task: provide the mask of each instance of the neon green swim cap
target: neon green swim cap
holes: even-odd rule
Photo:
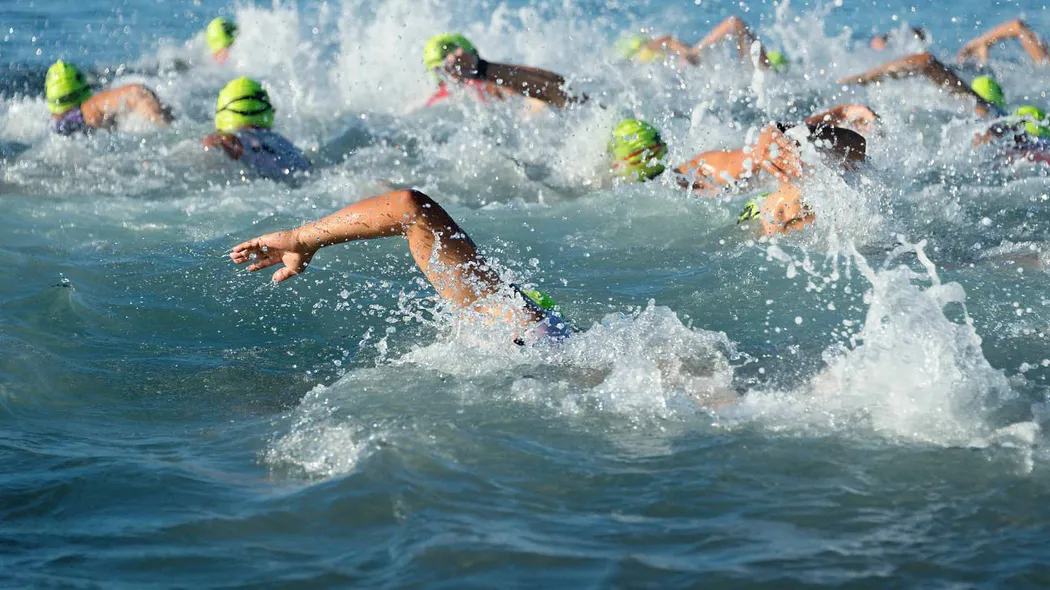
[[[1031,105],[1025,105],[1018,108],[1016,112],[1016,116],[1027,120],[1024,123],[1026,132],[1031,135],[1038,137],[1050,137],[1050,128],[1046,124],[1046,115],[1042,110],[1035,106]]]
[[[558,310],[558,303],[544,293],[536,289],[522,290],[524,294],[541,308],[546,311],[553,312]]]
[[[987,76],[977,76],[971,83],[971,87],[974,92],[984,100],[999,107],[1001,109],[1005,108],[1005,96],[1001,88],[994,78]]]
[[[241,77],[231,81],[220,91],[216,105],[215,126],[218,131],[232,131],[244,127],[254,126],[268,129],[272,127],[274,116],[274,109],[270,103],[268,93],[259,82],[245,77]]]
[[[649,40],[645,35],[639,34],[631,34],[620,38],[615,45],[616,52],[628,59],[634,58]]]
[[[53,115],[59,115],[80,105],[91,96],[92,92],[83,73],[76,66],[65,64],[62,60],[58,60],[48,69],[45,79],[45,91],[48,109]]]
[[[772,50],[766,52],[766,57],[768,62],[773,70],[778,73],[782,73],[788,69],[789,63],[784,54],[778,51]]]
[[[632,180],[648,180],[660,175],[666,168],[660,161],[667,153],[667,148],[656,129],[648,123],[635,119],[624,119],[614,129],[607,148],[614,160],[613,167],[625,178]]]
[[[476,49],[469,40],[459,33],[447,33],[437,35],[431,38],[425,45],[423,61],[427,69],[430,70],[441,68],[445,58],[450,54],[460,48],[472,53],[477,53]]]
[[[217,17],[210,22],[206,30],[206,39],[209,46],[213,53],[216,53],[231,46],[234,42],[237,30],[236,24],[228,19],[223,17]]]
[[[769,192],[763,192],[755,197],[746,204],[739,217],[737,223],[738,224],[757,218],[761,215],[761,211],[764,204],[765,198],[772,194]]]

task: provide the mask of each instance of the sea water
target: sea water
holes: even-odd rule
[[[960,103],[921,81],[843,88],[835,79],[927,47],[948,63],[966,38],[1018,15],[1049,36],[1050,17],[1038,3],[782,2],[419,2],[415,0],[258,3],[17,0],[0,4],[0,341],[0,585],[7,587],[588,587],[1044,587],[1050,583],[1046,421],[1050,367],[1049,184],[1046,167],[1009,164],[969,143],[981,126]],[[506,278],[541,289],[556,300],[578,333],[561,346],[516,347],[502,330],[466,322],[436,298],[400,238],[356,243],[323,250],[304,275],[276,286],[231,264],[228,249],[244,239],[313,219],[393,186],[416,186],[444,205]],[[706,199],[681,191],[669,177],[639,186],[605,183],[607,131],[623,116],[644,117],[662,130],[671,162],[742,144],[770,120],[794,121],[844,101],[868,104],[882,117],[881,132],[868,140],[870,164],[849,183],[818,166],[806,187],[816,226],[772,241],[735,222],[747,193]],[[553,69],[592,99],[586,106],[528,116],[516,105],[454,100],[430,109],[417,108],[435,89],[419,58],[428,36],[453,29],[467,34],[485,58]],[[263,80],[278,112],[274,128],[306,150],[317,170],[292,184],[243,178],[237,165],[204,150],[218,88],[240,74]],[[174,108],[178,120],[165,131],[134,124],[125,133],[66,138],[51,136],[41,83],[47,66],[59,57],[82,66],[99,87],[142,81]],[[727,49],[714,51],[700,68],[622,64],[611,47],[625,30],[672,33],[691,43],[729,14],[739,14],[792,64],[784,76],[754,75]],[[991,66],[1012,103],[1046,105],[1050,74],[1010,46],[994,51]],[[209,61],[201,30],[220,13],[237,20],[241,33],[225,66]],[[867,47],[870,34],[926,26],[931,42],[898,39],[882,54]]]

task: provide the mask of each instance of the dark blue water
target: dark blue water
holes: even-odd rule
[[[933,33],[930,48],[948,61],[965,38],[1018,14],[1050,36],[1050,18],[1039,4],[910,5],[899,2],[782,5],[711,2],[538,4],[370,2],[292,6],[175,2],[62,2],[0,3],[0,251],[5,277],[0,290],[0,587],[354,587],[779,588],[806,587],[1038,588],[1050,585],[1046,379],[1050,371],[1047,168],[1004,164],[993,153],[968,146],[978,124],[939,91],[919,82],[844,89],[833,80],[923,47],[908,40],[881,54],[866,48],[870,33],[918,23]],[[561,347],[514,347],[503,332],[450,314],[419,275],[404,243],[394,239],[327,249],[301,278],[274,286],[229,264],[229,247],[258,233],[290,227],[381,191],[387,183],[416,185],[445,205],[504,274],[553,295],[580,332]],[[746,195],[706,201],[683,193],[669,180],[638,186],[601,185],[606,131],[625,114],[644,116],[662,128],[674,161],[743,142],[749,130],[773,119],[788,120],[840,102],[866,102],[884,118],[859,184],[819,171],[806,190],[819,222],[807,231],[769,243],[734,224]],[[484,56],[554,68],[606,105],[526,118],[513,106],[464,103],[412,112],[433,89],[419,58],[426,37],[457,28],[470,35]],[[308,150],[319,170],[296,186],[241,180],[235,167],[200,151],[197,139],[210,132],[215,93],[231,76],[263,78],[278,110],[277,129]],[[170,129],[72,139],[51,137],[41,84],[47,66],[58,57],[81,64],[100,85],[143,81],[174,107],[179,119]],[[793,60],[786,77],[756,79],[725,50],[699,69],[624,66],[610,49],[620,31],[644,27],[695,42],[711,25],[738,12]],[[991,62],[1012,104],[1046,104],[1050,72],[1007,46]],[[225,68],[207,60],[200,28],[224,11],[240,22],[243,32]]]

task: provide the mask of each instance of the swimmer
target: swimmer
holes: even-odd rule
[[[114,130],[121,119],[133,114],[151,122],[163,125],[169,124],[173,119],[170,109],[162,104],[154,92],[140,84],[130,84],[93,94],[82,71],[76,67],[59,60],[48,69],[45,80],[45,93],[48,107],[53,119],[55,132],[60,135],[87,134],[97,129]]]
[[[861,75],[843,78],[838,82],[866,84],[886,78],[902,78],[918,74],[928,78],[946,89],[954,95],[974,100],[976,111],[979,115],[1000,118],[1007,114],[1007,103],[1005,94],[996,80],[988,75],[977,76],[968,87],[961,79],[929,53],[924,53],[897,60]],[[1004,121],[997,121],[985,132],[976,134],[973,143],[974,147],[994,142],[1002,142],[1005,155],[1012,160],[1017,159],[1050,162],[1050,134],[1046,134],[1042,122],[1045,118],[1039,108],[1031,105],[1025,105],[1018,108],[1012,117]]]
[[[217,132],[200,140],[206,150],[221,147],[230,158],[240,162],[258,176],[271,179],[285,179],[297,172],[310,171],[311,164],[301,151],[288,140],[272,130],[275,111],[270,102],[268,93],[259,82],[245,77],[230,81],[220,92],[216,103],[215,126]]]
[[[746,187],[760,171],[765,171],[779,182],[779,187],[762,203],[750,204],[755,213],[746,219],[761,217],[763,232],[768,235],[787,233],[813,222],[815,216],[804,206],[797,182],[804,170],[798,142],[786,135],[791,126],[775,124],[765,127],[752,145],[733,150],[705,152],[676,169],[678,185],[708,196],[720,194],[728,187]],[[665,169],[663,162],[667,149],[658,131],[650,123],[628,118],[614,128],[608,149],[613,161],[613,170],[629,181],[647,181],[659,176]],[[806,125],[808,138],[825,161],[848,172],[856,169],[866,158],[866,139],[852,130],[836,127],[821,122]]]
[[[982,116],[1000,116],[1005,113],[1002,91],[994,80],[986,76],[977,77],[971,85],[967,84],[949,68],[928,52],[909,56],[884,64],[864,73],[844,77],[838,80],[838,84],[850,84],[867,85],[887,79],[909,78],[919,76],[924,77],[953,95],[973,102],[975,112]]]
[[[1050,122],[1043,110],[1033,105],[1024,105],[1017,108],[1012,116],[995,122],[983,133],[977,133],[972,144],[976,147],[994,143],[1008,161],[1020,161],[1050,163]]]
[[[231,249],[230,258],[237,264],[249,264],[248,271],[252,272],[278,265],[284,265],[272,275],[273,282],[281,282],[304,272],[319,248],[352,241],[397,236],[404,237],[419,268],[440,296],[456,306],[506,324],[513,329],[516,342],[559,341],[570,335],[570,328],[557,312],[543,307],[553,305],[549,298],[528,295],[517,286],[505,283],[481,255],[471,239],[439,204],[423,193],[415,190],[400,190],[362,200],[326,217],[293,230],[270,233],[244,242]]]
[[[884,51],[890,42],[894,40],[898,35],[898,31],[891,31],[880,35],[878,34],[872,36],[869,42],[869,47],[874,50],[879,51]],[[906,31],[911,34],[912,38],[925,43],[929,37],[927,32],[923,29],[915,27],[906,27]]]
[[[237,32],[237,27],[235,23],[228,19],[223,17],[217,17],[210,22],[206,29],[206,41],[212,53],[212,57],[215,62],[222,65],[227,59],[229,55],[230,49],[235,40]]]
[[[783,53],[766,49],[742,19],[731,15],[714,28],[695,46],[690,46],[669,35],[651,39],[639,34],[625,37],[617,43],[617,50],[626,57],[641,62],[655,61],[669,55],[677,56],[692,65],[699,65],[702,52],[728,39],[732,42],[741,59],[749,61],[751,48],[755,43],[759,43],[759,66],[763,69],[771,69],[777,72],[787,71],[788,62]]]
[[[1021,20],[1017,19],[1000,25],[988,32],[966,43],[956,56],[960,64],[970,60],[975,60],[982,65],[987,62],[989,49],[1005,40],[1014,38],[1018,40],[1033,62],[1038,65],[1050,63],[1050,53],[1047,46],[1031,28]]]
[[[479,100],[504,100],[509,94],[524,97],[533,109],[549,106],[564,107],[573,103],[586,101],[586,97],[578,98],[567,93],[564,88],[565,81],[562,76],[545,70],[524,66],[496,63],[482,59],[473,45],[460,33],[437,35],[429,40],[424,48],[424,64],[439,82],[439,89],[425,104],[430,106],[450,96],[449,87],[450,82],[472,89]]]

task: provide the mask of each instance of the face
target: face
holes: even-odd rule
[[[887,42],[887,35],[878,35],[873,37],[870,42],[870,47],[877,51],[881,51],[885,50]]]

